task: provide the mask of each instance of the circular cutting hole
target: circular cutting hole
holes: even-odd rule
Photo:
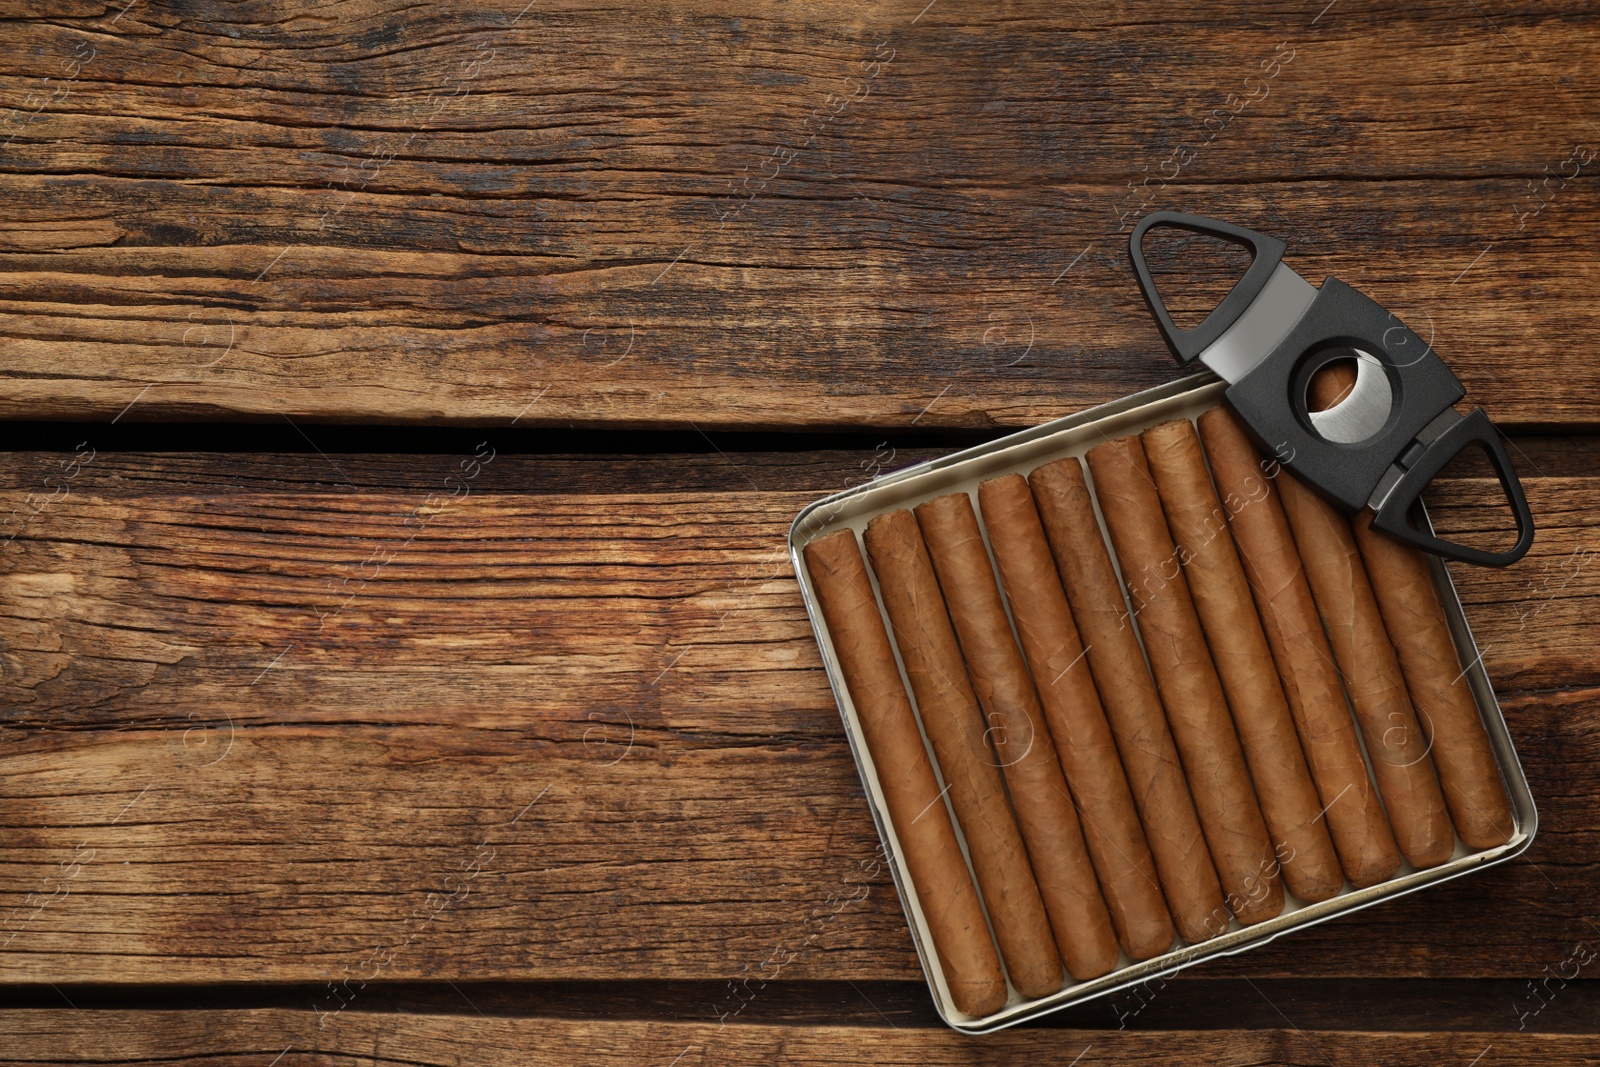
[[[1326,440],[1337,443],[1354,444],[1367,440],[1380,432],[1388,422],[1393,400],[1391,383],[1380,361],[1366,351],[1350,348],[1339,348],[1332,359],[1311,376],[1307,383],[1306,394],[1301,399],[1315,432]]]

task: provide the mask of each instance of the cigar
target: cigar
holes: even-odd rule
[[[1423,733],[1419,727],[1400,669],[1346,516],[1287,470],[1277,478],[1280,497],[1339,670],[1366,743],[1366,748],[1399,850],[1417,869],[1437,866],[1452,857],[1455,835]]]
[[[980,508],[1015,624],[1084,832],[1085,840],[1121,947],[1132,960],[1148,959],[1171,948],[1175,931],[1156,877],[1155,867],[1100,700],[1027,483],[1019,474],[983,482],[979,488]]]
[[[1142,441],[1199,619],[1235,723],[1287,890],[1302,901],[1317,902],[1337,895],[1345,880],[1321,813],[1322,803],[1313,784],[1286,699],[1223,510],[1212,483],[1193,423],[1181,418],[1144,431]]]
[[[931,741],[1011,983],[1026,997],[1039,998],[1059,990],[1063,983],[1063,965],[1023,842],[1008,803],[998,761],[987,740],[985,721],[973,692],[916,519],[909,510],[898,510],[870,520],[863,538],[925,733]]]
[[[1467,846],[1481,850],[1508,842],[1515,827],[1500,772],[1451,635],[1437,588],[1423,553],[1371,528],[1372,513],[1365,509],[1351,520],[1354,536],[1420,722],[1430,744],[1430,751],[1456,832]],[[1309,397],[1313,411],[1335,406],[1353,387],[1357,376],[1351,363],[1333,363],[1313,377]]]
[[[1279,480],[1280,495],[1338,666],[1366,742],[1367,753],[1400,851],[1417,868],[1436,866],[1450,858],[1454,848],[1454,831],[1424,735],[1418,723],[1397,658],[1347,517],[1291,473]],[[1354,387],[1354,364],[1335,363],[1322,368],[1307,396],[1311,407],[1333,406]]]
[[[1124,597],[1101,534],[1078,459],[1066,458],[1037,467],[1028,478],[1077,627],[1085,643],[1091,672],[1108,719],[1178,934],[1185,942],[1198,943],[1227,931],[1229,921],[1219,882],[1156,690],[1128,617]]]
[[[1281,877],[1235,729],[1162,509],[1141,442],[1136,436],[1125,436],[1095,447],[1087,456],[1097,498],[1122,570],[1123,578],[1212,858],[1231,911],[1246,926],[1279,915],[1284,903]]]
[[[1369,778],[1356,731],[1292,534],[1257,449],[1231,411],[1218,406],[1199,417],[1199,431],[1281,681],[1345,876],[1357,888],[1381,883],[1397,872],[1401,858],[1376,790]]]
[[[1429,567],[1421,552],[1371,528],[1372,513],[1366,510],[1352,521],[1357,544],[1368,570],[1388,634],[1392,640],[1414,705],[1430,745],[1430,751],[1457,834],[1467,846],[1477,849],[1493,848],[1511,839],[1514,822],[1500,771],[1454,644]]]
[[[853,531],[846,530],[813,541],[803,549],[808,571],[867,744],[892,825],[956,1008],[969,1016],[986,1016],[1000,1009],[1008,999],[1005,978],[980,903],[941,796],[937,781],[901,679]]]
[[[1043,713],[1009,623],[971,501],[966,493],[952,493],[917,506],[915,513],[957,635],[970,680],[989,725],[989,735],[1002,768],[1042,898],[1068,973],[1080,981],[1106,974],[1118,964],[1118,946]]]

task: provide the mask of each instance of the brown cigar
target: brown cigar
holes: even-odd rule
[[[1372,513],[1368,509],[1353,519],[1352,526],[1415,707],[1431,746],[1430,751],[1456,831],[1466,845],[1479,849],[1495,847],[1510,839],[1515,826],[1498,765],[1458,656],[1429,567],[1421,552],[1370,528]]]
[[[1371,529],[1372,512],[1364,509],[1350,523],[1419,720],[1430,742],[1430,751],[1457,834],[1471,848],[1490,848],[1507,842],[1515,829],[1499,769],[1449,631],[1438,591],[1422,552]],[[1336,363],[1323,368],[1313,380],[1309,397],[1313,411],[1334,406],[1353,386],[1357,377],[1352,364]]]
[[[990,737],[1002,767],[1032,865],[1067,972],[1080,981],[1106,974],[1117,965],[1118,947],[1054,747],[1025,664],[1015,642],[970,498],[964,493],[952,493],[920,505],[914,510],[958,638],[971,682],[988,721]]]
[[[1005,979],[980,903],[957,840],[900,676],[853,531],[845,530],[811,542],[803,549],[809,575],[861,726],[894,831],[956,1007],[970,1016],[984,1016],[999,1010],[1008,998]]]
[[[1142,445],[1137,436],[1125,436],[1093,448],[1087,457],[1097,499],[1121,567],[1129,597],[1215,866],[1230,909],[1246,925],[1276,916],[1283,908],[1283,889],[1268,833],[1243,757],[1242,750],[1164,516]]]
[[[1417,868],[1433,867],[1447,861],[1454,851],[1454,833],[1440,786],[1369,580],[1358,553],[1347,517],[1296,477],[1285,471],[1277,479],[1281,500],[1338,666],[1366,743],[1366,748],[1399,850]]]
[[[1179,937],[1192,945],[1225,932],[1230,922],[1216,873],[1156,690],[1127,614],[1124,597],[1101,534],[1079,461],[1068,457],[1039,467],[1028,478],[1079,633],[1085,642],[1091,671],[1110,724]]]
[[[1317,902],[1336,895],[1345,878],[1321,814],[1321,803],[1307,767],[1295,726],[1222,509],[1204,460],[1198,435],[1191,421],[1180,419],[1146,430],[1141,437],[1211,655],[1228,700],[1286,886],[1300,901]]]
[[[1281,480],[1281,497],[1339,667],[1366,741],[1367,750],[1400,850],[1415,867],[1426,868],[1445,862],[1454,851],[1454,832],[1425,737],[1417,721],[1401,670],[1347,517],[1292,475]],[[1327,365],[1313,381],[1308,400],[1313,408],[1330,407],[1342,400],[1356,382],[1353,362]]]
[[[916,519],[908,510],[899,510],[872,519],[863,538],[925,732],[933,747],[1011,983],[1025,996],[1036,999],[1057,991],[1063,985],[1063,966],[1018,828],[1010,810],[997,760],[986,739],[985,722],[972,689]]]
[[[1198,426],[1204,446],[1283,686],[1345,875],[1358,888],[1388,880],[1399,868],[1400,856],[1377,793],[1369,777],[1351,716],[1292,534],[1257,449],[1231,411],[1218,406],[1200,417]]]
[[[1155,868],[1112,737],[1027,482],[1015,473],[982,483],[979,488],[980,509],[1016,626],[1084,831],[1086,841],[1122,950],[1135,961],[1150,958],[1171,948],[1175,931],[1156,877]]]

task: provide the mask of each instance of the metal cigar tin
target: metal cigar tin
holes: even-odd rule
[[[1027,474],[1046,462],[1066,456],[1081,456],[1097,444],[1176,418],[1193,418],[1218,405],[1228,384],[1211,372],[1204,372],[890,474],[811,503],[794,519],[789,536],[789,551],[875,824],[884,845],[914,943],[938,1012],[952,1028],[971,1035],[991,1032],[1172,974],[1207,958],[1232,955],[1266,944],[1280,936],[1511,859],[1528,849],[1537,829],[1537,814],[1527,781],[1444,561],[1428,556],[1454,642],[1505,783],[1516,824],[1509,842],[1489,850],[1469,850],[1458,838],[1454,856],[1441,866],[1421,871],[1404,862],[1393,879],[1361,890],[1347,885],[1336,897],[1306,905],[1288,894],[1282,914],[1246,928],[1233,919],[1227,932],[1199,945],[1185,945],[1137,964],[1124,957],[1119,967],[1101,978],[1069,983],[1048,998],[1026,999],[1013,988],[1006,1006],[991,1015],[971,1017],[955,1009],[880,791],[877,777],[801,552],[809,541],[845,528],[861,533],[872,517],[959,490],[976,497],[979,482],[1009,473]],[[916,705],[902,665],[902,684]],[[960,827],[951,811],[951,822],[960,837]]]

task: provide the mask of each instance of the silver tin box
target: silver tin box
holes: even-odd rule
[[[1193,418],[1219,403],[1226,384],[1207,371],[888,475],[819,500],[800,511],[789,532],[789,551],[875,823],[884,846],[919,958],[941,1017],[957,1031],[975,1034],[991,1032],[1154,979],[1162,979],[1206,958],[1236,954],[1265,944],[1282,935],[1513,858],[1528,848],[1538,827],[1534,801],[1451,579],[1441,560],[1429,557],[1451,630],[1510,797],[1517,829],[1508,843],[1489,850],[1472,851],[1458,840],[1455,856],[1441,866],[1419,872],[1406,863],[1391,880],[1362,890],[1347,886],[1330,900],[1307,905],[1286,894],[1285,910],[1275,918],[1244,928],[1235,919],[1228,932],[1200,945],[1186,945],[1137,964],[1124,957],[1119,967],[1101,978],[1071,983],[1045,999],[1026,999],[1013,989],[1005,1007],[981,1018],[960,1013],[951,1000],[925,920],[888,819],[877,777],[801,552],[809,541],[847,527],[860,533],[874,516],[959,490],[975,496],[979,482],[1008,473],[1027,474],[1048,460],[1083,454],[1101,442],[1180,417]]]

